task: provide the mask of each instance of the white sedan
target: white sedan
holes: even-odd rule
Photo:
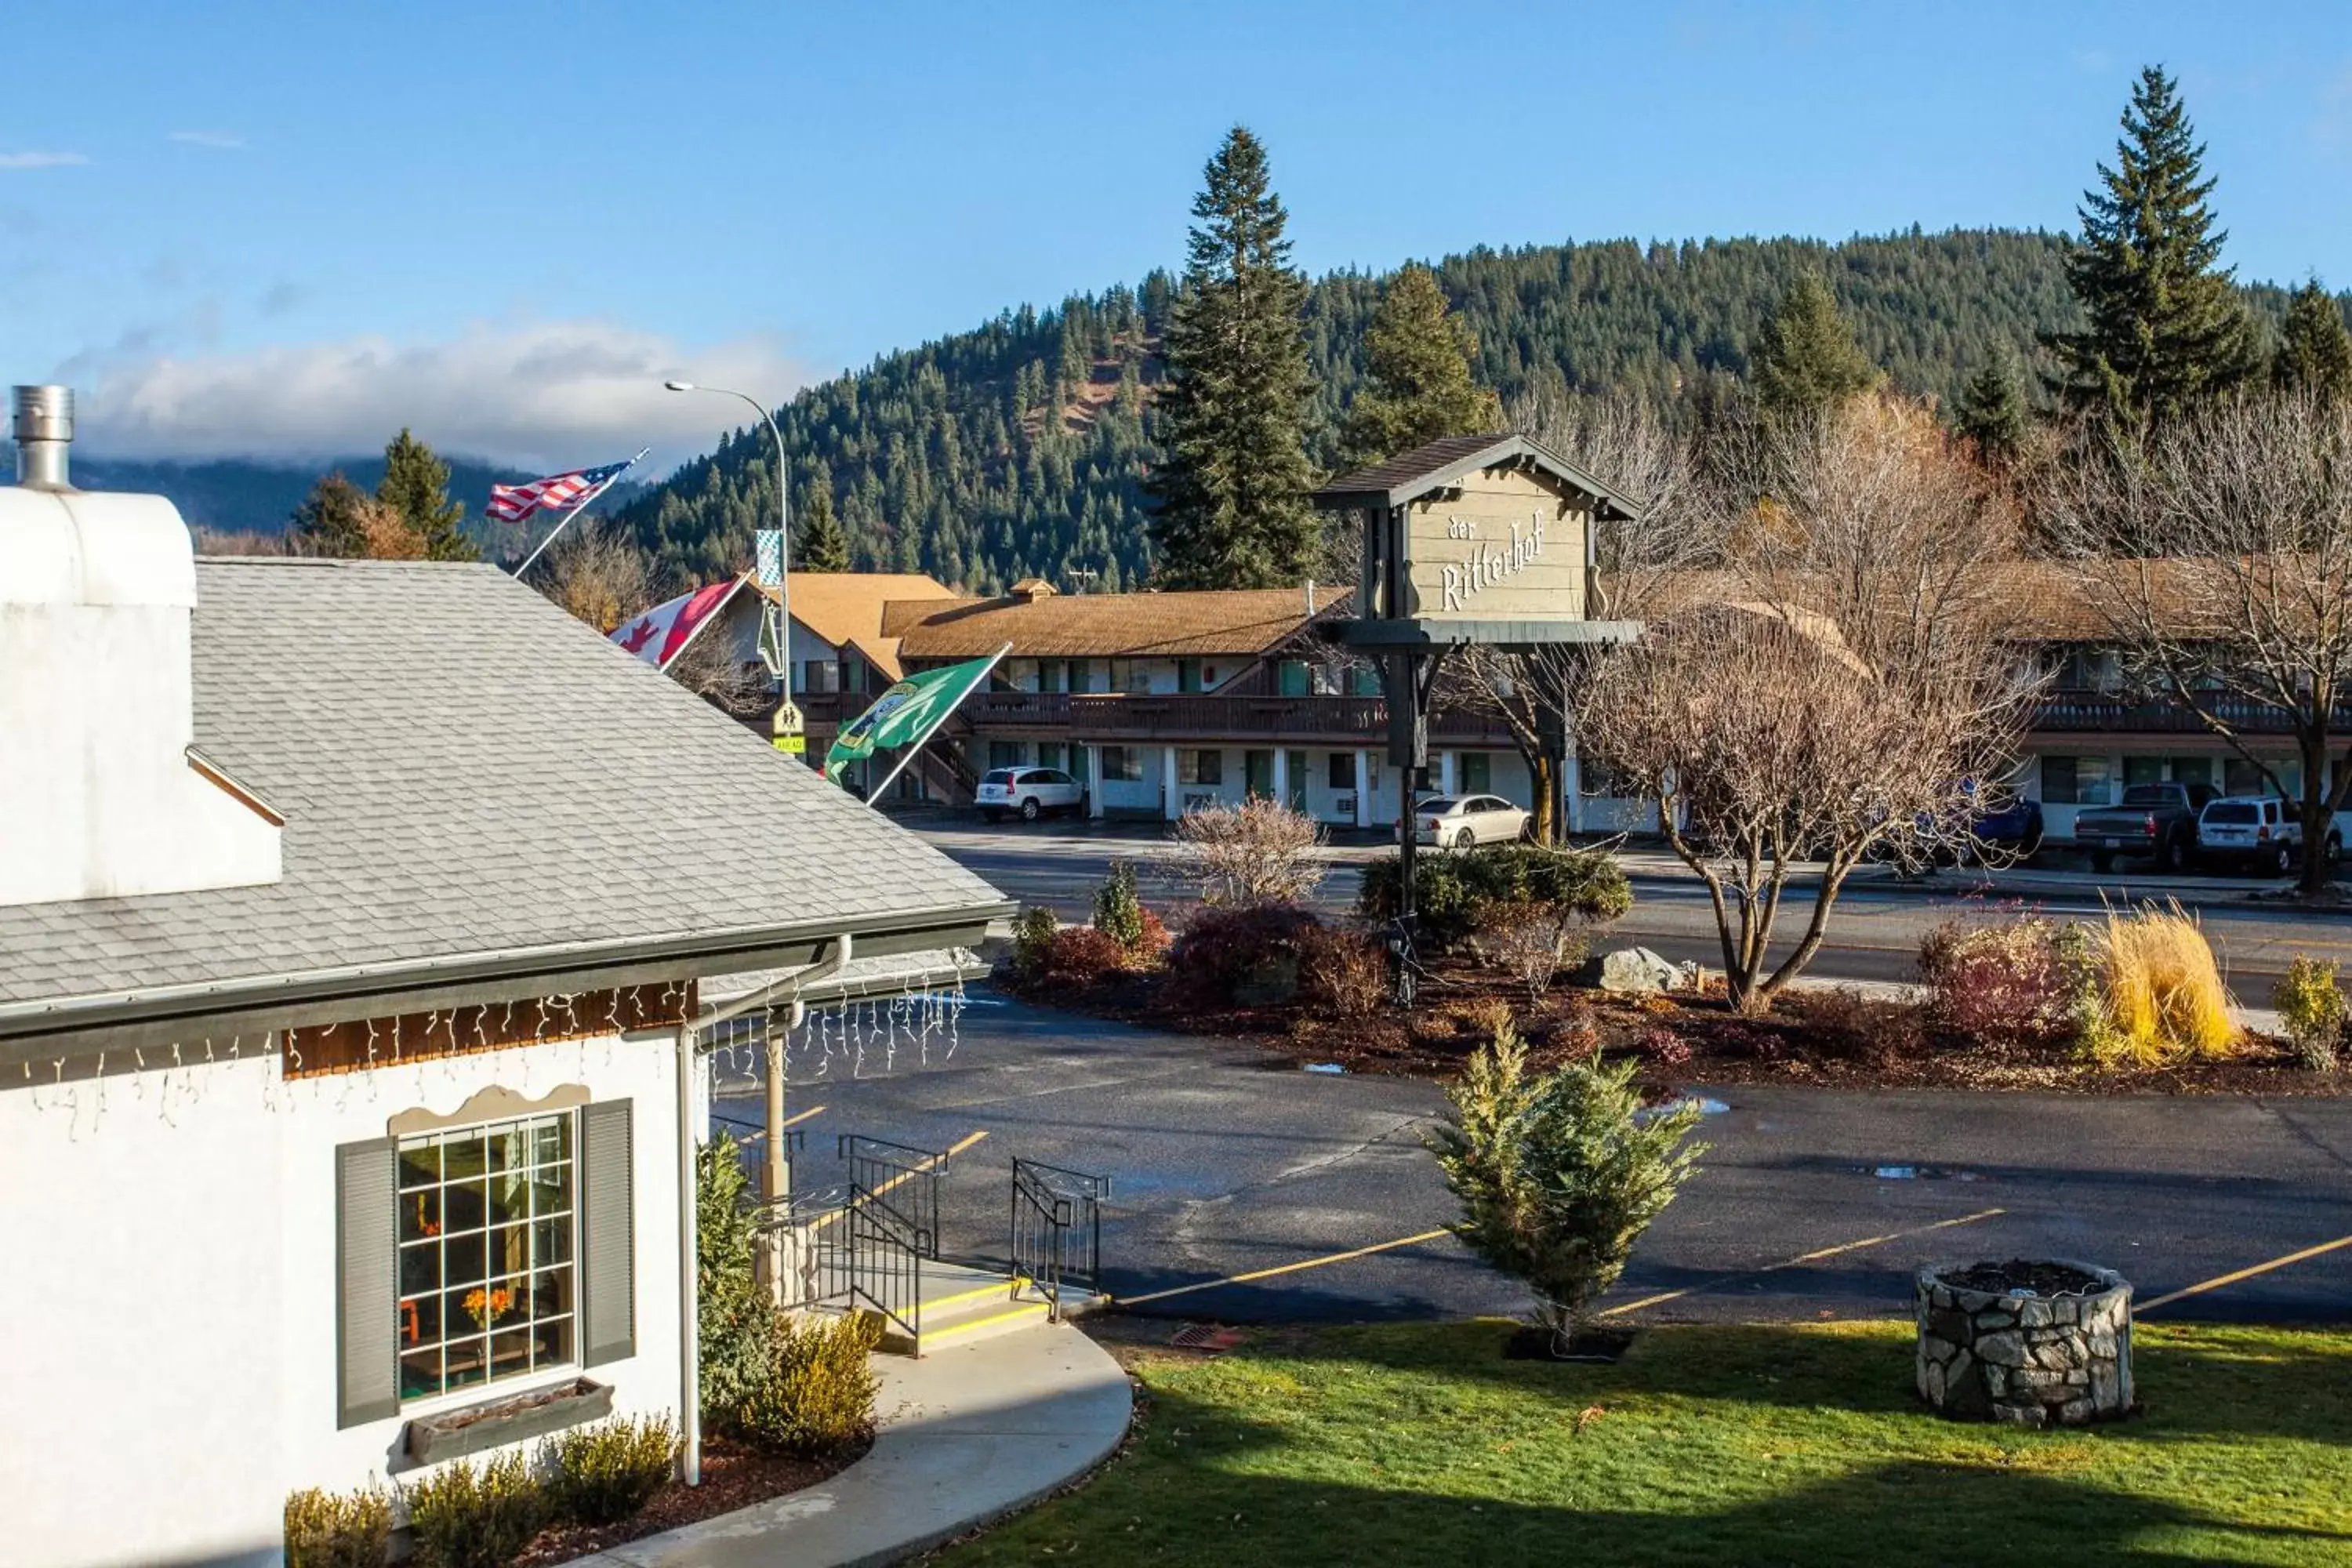
[[[1069,774],[1055,769],[1032,767],[992,770],[984,775],[976,791],[976,803],[984,820],[997,822],[1007,811],[1017,811],[1024,820],[1034,822],[1047,812],[1066,811],[1083,815],[1086,805],[1086,787]]]
[[[1512,841],[1526,836],[1532,814],[1490,794],[1432,797],[1417,803],[1414,816],[1417,842],[1445,848],[1468,849],[1482,844]]]

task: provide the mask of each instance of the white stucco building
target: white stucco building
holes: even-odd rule
[[[680,1142],[707,1126],[679,1035],[723,976],[804,966],[845,934],[867,956],[971,943],[1004,902],[984,885],[488,565],[252,558],[198,561],[167,502],[45,487],[39,470],[0,492],[0,1562],[25,1568],[277,1562],[287,1493],[408,1479],[437,1457],[435,1417],[526,1394],[569,1388],[556,1418],[680,1409]]]

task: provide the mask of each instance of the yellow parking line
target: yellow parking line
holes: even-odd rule
[[[2190,1297],[2215,1289],[2347,1247],[2352,1247],[2352,1236],[2347,1236],[2191,1285],[2137,1305],[2134,1315],[2141,1315]]]
[[[1995,1207],[1902,1231],[1869,1237],[1812,1251],[1752,1270],[1734,1274],[1703,1284],[1655,1294],[1602,1310],[1596,1315],[1602,1318],[1620,1315],[1822,1259],[1996,1216],[2006,1212],[2002,1208]]]
[[[1160,1300],[1181,1295],[1243,1283],[1338,1263],[1446,1237],[1452,1232],[1440,1228],[1381,1243],[1266,1268],[1177,1287],[1139,1296],[1115,1299],[1115,1306],[1133,1306]]]
[[[819,1115],[827,1109],[824,1105],[820,1104],[789,1117],[779,1124],[779,1130],[787,1129]]]
[[[972,1132],[945,1151],[876,1187],[869,1196],[880,1196],[937,1165],[943,1165],[948,1159],[965,1151],[988,1136],[986,1130]],[[843,1217],[845,1210],[837,1209],[827,1212],[811,1224],[810,1230],[821,1229]]]

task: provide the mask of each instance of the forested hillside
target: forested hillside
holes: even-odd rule
[[[780,416],[794,459],[794,507],[827,482],[861,568],[917,571],[983,593],[1033,573],[1066,584],[1072,569],[1095,571],[1097,589],[1137,585],[1150,571],[1139,486],[1150,454],[1144,421],[1173,279],[1156,271],[1139,288],[1072,298],[1052,310],[1009,310],[981,329],[888,356],[803,393]],[[1630,392],[1674,411],[1728,390],[1748,374],[1749,347],[1783,289],[1808,268],[1827,279],[1861,345],[1901,389],[1949,401],[1970,373],[2000,352],[2032,364],[2036,331],[2077,324],[2054,235],[1994,230],[1860,237],[1833,245],[1794,238],[1644,245],[1625,241],[1474,251],[1437,265],[1443,289],[1478,335],[1477,374],[1508,401],[1547,382],[1584,393]],[[699,578],[748,563],[751,531],[775,516],[772,450],[764,429],[741,432],[632,502],[621,515],[667,568]],[[1360,377],[1362,333],[1379,297],[1381,276],[1346,272],[1313,284],[1305,332],[1319,386],[1312,457],[1330,467],[1341,416]],[[2285,305],[2280,289],[2252,289],[2259,316],[2275,321]]]

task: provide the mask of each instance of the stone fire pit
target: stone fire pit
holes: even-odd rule
[[[1932,1407],[1954,1418],[2004,1421],[2024,1426],[2078,1425],[2123,1417],[2135,1404],[2130,1358],[2130,1285],[2113,1270],[2069,1262],[2015,1260],[1922,1268],[1916,1278],[1917,1392]]]

